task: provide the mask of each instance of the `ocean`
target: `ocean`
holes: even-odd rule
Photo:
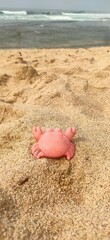
[[[87,47],[106,46],[110,46],[110,13],[95,13],[79,11],[78,12],[68,11],[39,10],[39,11],[28,10],[28,11],[23,10],[15,11],[4,10],[0,9],[0,49],[15,48],[72,48]]]

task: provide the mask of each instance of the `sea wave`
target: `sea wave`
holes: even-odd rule
[[[27,15],[27,11],[7,11],[1,10],[3,11],[0,11],[1,14],[10,15]]]
[[[2,10],[1,9],[0,14],[9,15],[40,15],[38,14],[45,15],[61,15],[62,13],[57,11],[53,12],[55,11],[38,11],[40,12],[36,11],[30,11],[32,10],[24,11],[25,10],[21,11],[10,11]]]
[[[86,20],[89,21],[94,20],[98,20],[96,21],[103,19],[101,20],[106,19],[110,19],[110,14],[108,13],[82,13],[84,12],[80,13],[72,13],[62,12],[62,15],[65,16],[70,16],[71,18],[78,19],[80,21],[82,19],[86,21]]]
[[[38,12],[34,11],[9,11],[1,10],[0,13],[0,19],[5,20],[16,20],[33,21],[110,21],[110,14],[108,13],[87,13],[79,11],[77,12],[67,12],[49,11],[42,11]]]

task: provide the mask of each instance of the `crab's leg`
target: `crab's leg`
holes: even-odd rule
[[[37,155],[36,157],[39,158],[44,157],[46,155],[44,153],[40,151]]]
[[[38,143],[35,143],[32,147],[32,154],[33,154],[36,159],[37,157],[37,159],[42,157],[46,155],[39,149]]]
[[[34,137],[36,141],[38,141],[43,133],[40,127],[33,127],[32,132]]]
[[[69,140],[73,140],[72,139],[76,133],[76,129],[74,128],[69,128],[71,127],[67,128],[66,132],[65,130],[65,135],[67,136]]]
[[[69,160],[74,156],[75,152],[75,146],[72,144],[71,143],[69,150],[67,151],[65,155],[67,158],[67,160]]]
[[[34,143],[36,144],[33,144],[32,149],[32,151],[35,151],[38,147],[38,143]]]
[[[71,159],[71,155],[69,150],[68,150],[65,155],[68,161],[69,160]]]
[[[38,153],[39,151],[38,143],[35,143],[32,147],[32,153],[35,157],[36,153]]]

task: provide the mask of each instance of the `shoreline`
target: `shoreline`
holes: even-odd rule
[[[43,21],[39,22],[30,22],[32,21],[26,22],[21,22],[23,21],[13,22],[13,21],[9,23],[0,22],[0,48],[26,48],[51,48],[72,48],[98,46],[110,46],[110,29],[109,22],[73,22],[47,22]]]

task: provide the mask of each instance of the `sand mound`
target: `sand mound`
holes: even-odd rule
[[[107,77],[109,77],[109,73],[105,71],[100,71],[96,73],[95,76],[96,78],[105,79]]]
[[[18,80],[26,80],[26,79],[30,81],[30,84],[33,77],[34,78],[38,76],[38,72],[31,66],[26,65],[24,66],[20,65],[20,67],[19,65],[15,73],[15,79]]]
[[[10,77],[9,75],[5,74],[1,75],[0,76],[0,86],[2,86],[6,85]]]
[[[60,240],[108,240],[110,237],[110,189],[109,185],[110,153],[110,92],[109,69],[109,48],[82,49],[36,50],[10,50],[0,52],[0,57],[4,60],[0,67],[0,240]],[[63,156],[61,159],[34,159],[31,153],[31,147],[34,142],[31,130],[33,126],[41,126],[44,132],[47,127],[61,127],[64,132],[69,125],[77,128],[77,134],[75,138],[76,152],[75,157],[68,162]]]
[[[79,73],[78,74],[83,72],[83,69],[80,67],[75,67],[77,68],[73,68],[66,72],[65,74],[69,75],[73,75],[73,77],[75,73]]]
[[[110,71],[110,64],[108,65],[103,69],[106,71]]]
[[[1,112],[0,117],[0,123],[1,123],[7,120],[9,122],[10,119],[13,118],[11,119],[16,118],[17,119],[23,116],[22,110],[21,112],[18,108],[18,110],[13,109],[10,105],[0,103],[0,114]]]

